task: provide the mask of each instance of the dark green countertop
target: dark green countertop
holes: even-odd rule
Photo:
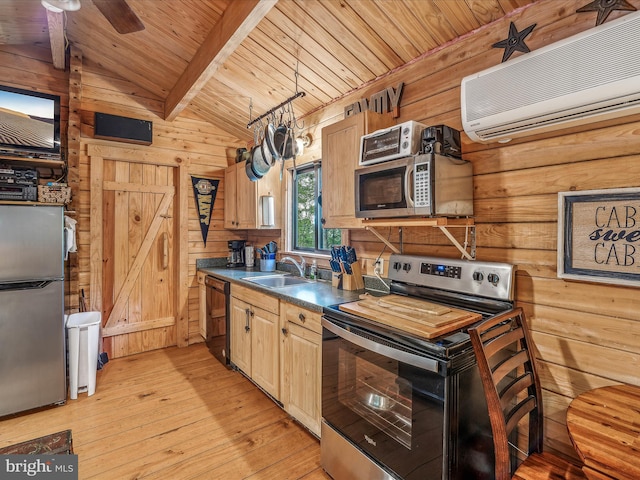
[[[241,268],[205,267],[198,270],[214,277],[250,288],[313,311],[321,312],[324,306],[356,301],[365,290],[353,291],[340,290],[333,287],[330,282],[320,280],[307,283],[278,288],[265,287],[243,279],[254,277],[289,273],[280,271],[272,272],[262,272],[255,269]]]

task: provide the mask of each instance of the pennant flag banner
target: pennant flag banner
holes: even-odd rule
[[[205,247],[214,204],[218,188],[219,180],[215,180],[191,176],[196,204],[198,210],[200,226],[203,239]]]

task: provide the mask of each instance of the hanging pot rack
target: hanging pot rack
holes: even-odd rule
[[[247,128],[251,128],[255,123],[259,122],[263,119],[275,114],[278,111],[287,105],[293,102],[296,99],[305,96],[305,92],[301,91],[290,97],[261,115],[252,120],[247,124]]]

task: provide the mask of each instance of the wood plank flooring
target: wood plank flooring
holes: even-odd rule
[[[90,397],[81,393],[76,400],[68,400],[67,404],[0,420],[0,447],[67,429],[72,430],[74,452],[79,456],[79,479],[223,479],[227,480],[242,479],[303,479],[307,480],[330,479],[319,465],[319,441],[303,428],[240,373],[228,370],[212,357],[205,345],[199,344],[184,348],[170,348],[112,360],[98,373],[96,393]]]

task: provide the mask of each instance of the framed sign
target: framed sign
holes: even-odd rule
[[[598,190],[575,192],[560,192],[558,199],[558,257],[557,261],[558,277],[570,279],[636,286],[640,286],[640,188]]]

